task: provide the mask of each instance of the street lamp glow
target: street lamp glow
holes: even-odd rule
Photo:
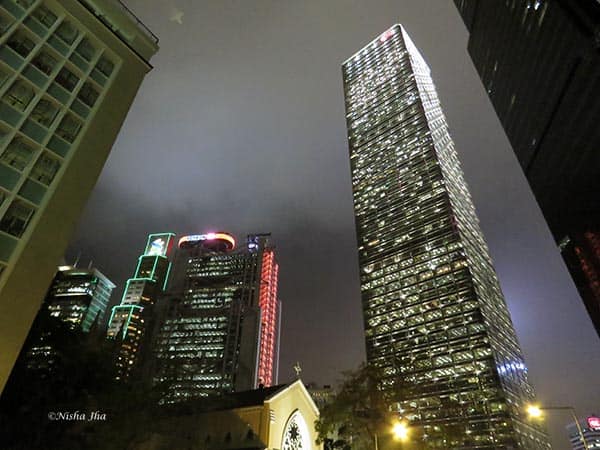
[[[527,408],[527,414],[528,414],[530,418],[541,418],[543,414],[541,409],[539,406],[535,405],[529,405]]]
[[[405,422],[397,422],[393,425],[392,432],[393,434],[396,439],[403,441],[407,440],[409,432],[409,429]]]

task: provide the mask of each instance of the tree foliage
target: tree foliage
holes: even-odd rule
[[[350,447],[354,450],[373,450],[375,436],[380,434],[390,421],[389,402],[381,385],[382,375],[379,368],[364,364],[356,370],[344,373],[344,379],[341,387],[331,401],[322,408],[320,416],[315,425],[318,435],[318,443],[328,443],[335,448]]]

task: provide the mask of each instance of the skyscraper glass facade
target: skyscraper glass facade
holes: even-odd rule
[[[279,304],[277,298],[277,265],[274,259],[274,251],[263,237],[250,237],[246,246],[234,250],[233,238],[225,233],[212,233],[206,235],[188,236],[181,238],[174,265],[172,281],[163,302],[167,303],[167,311],[153,342],[154,366],[154,382],[162,387],[164,403],[174,403],[217,393],[254,389],[260,384],[268,386],[276,381],[277,357],[277,342],[279,326]]]
[[[58,271],[51,285],[45,300],[45,306],[48,310],[50,316],[58,318],[69,324],[74,328],[79,326],[85,332],[89,331],[94,322],[102,321],[112,293],[115,286],[112,282],[96,269],[81,269],[70,266],[61,266]]]
[[[396,24],[344,63],[343,73],[359,256],[364,321],[368,362],[380,366],[384,375],[382,386],[390,394],[390,408],[404,417],[418,430],[423,444],[428,449],[460,448],[465,449],[548,449],[549,445],[544,434],[526,421],[524,405],[533,399],[533,391],[527,380],[527,372],[510,317],[480,229],[476,215],[427,65],[402,28]]]
[[[109,279],[96,269],[90,268],[79,268],[72,266],[60,266],[56,274],[28,337],[28,343],[21,353],[20,357],[27,368],[39,371],[40,376],[48,376],[61,359],[61,352],[57,350],[53,344],[56,340],[54,324],[48,322],[47,317],[55,318],[65,323],[73,330],[81,329],[85,333],[91,332],[92,327],[101,323],[106,311],[113,290],[115,286]]]

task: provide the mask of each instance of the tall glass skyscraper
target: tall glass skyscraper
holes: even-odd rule
[[[390,408],[409,420],[427,449],[548,449],[549,445],[545,434],[526,420],[524,406],[534,398],[521,351],[477,218],[427,65],[402,27],[396,24],[342,64],[358,244],[365,332],[368,361],[382,369],[384,377],[381,383],[390,396]]]
[[[154,333],[152,371],[154,380],[164,393],[160,403],[176,403],[212,394],[255,389],[260,385],[269,386],[277,383],[277,371],[280,305],[277,296],[278,270],[273,247],[269,244],[268,235],[249,235],[245,245],[236,248],[234,238],[227,233],[220,232],[180,237],[168,291],[160,303],[165,312],[158,314],[163,317]]]

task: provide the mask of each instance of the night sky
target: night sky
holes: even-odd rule
[[[291,380],[296,360],[303,366],[302,379],[323,384],[337,381],[340,371],[356,367],[365,359],[359,291],[357,259],[340,63],[396,22],[403,24],[430,67],[512,316],[539,399],[545,405],[574,405],[581,415],[600,411],[600,344],[466,51],[467,32],[451,0],[405,0],[381,1],[327,0],[266,1],[128,0],[127,4],[160,37],[160,51],[152,60],[155,69],[146,77],[66,254],[69,263],[81,252],[81,265],[90,261],[118,285],[112,300],[119,301],[125,280],[132,275],[148,233],[170,231],[179,235],[221,230],[231,232],[239,239],[252,232],[272,232],[280,266],[280,297],[284,306],[281,337],[280,381]],[[557,450],[570,448],[561,435],[568,416],[558,412],[549,423]]]

